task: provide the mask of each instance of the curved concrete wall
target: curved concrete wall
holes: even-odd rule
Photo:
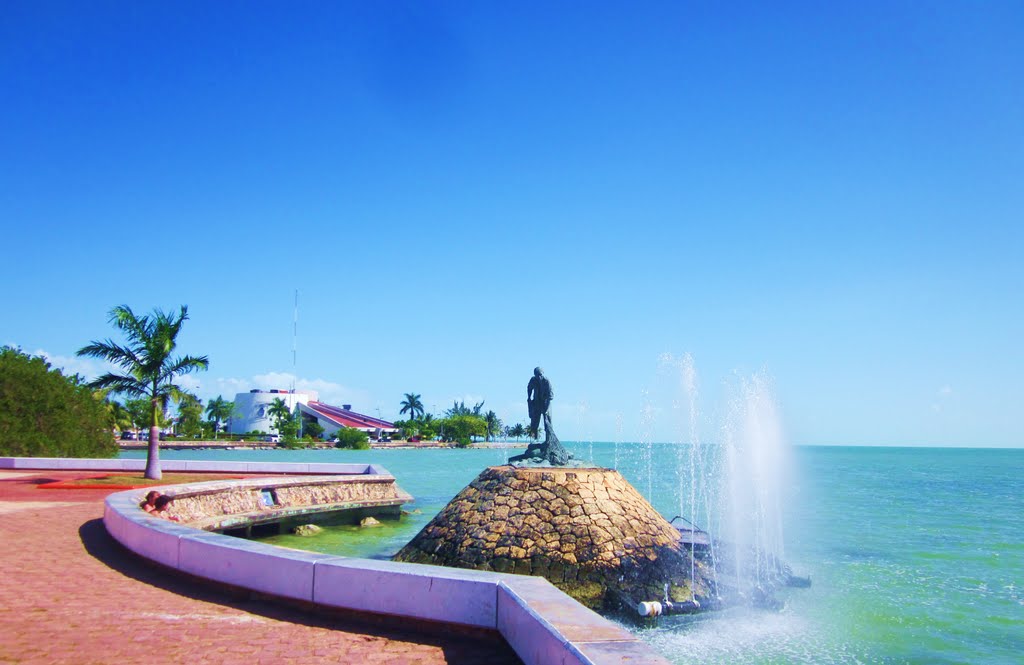
[[[104,506],[104,522],[109,533],[126,548],[157,563],[202,578],[276,596],[324,606],[497,630],[527,665],[606,665],[628,663],[669,664],[632,634],[574,601],[543,578],[385,561],[359,559],[297,551],[212,533],[152,516],[138,508],[144,491],[130,490],[109,495]],[[0,458],[0,468],[79,468],[68,464],[34,467]],[[195,485],[163,486],[167,493],[185,492]]]
[[[162,460],[160,466],[164,472],[257,473],[282,474],[377,474],[391,476],[381,465],[358,463],[298,463]],[[86,458],[35,458],[3,457],[0,461],[0,469],[40,469],[94,471],[144,471],[146,459]]]

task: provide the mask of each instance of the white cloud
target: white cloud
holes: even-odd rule
[[[474,394],[465,394],[460,396],[451,397],[441,400],[436,403],[436,411],[435,416],[440,416],[453,407],[454,402],[459,402],[464,403],[467,408],[471,409],[477,404],[481,402],[485,403],[483,408],[484,412],[490,409],[484,397]],[[428,412],[433,412],[434,402],[423,405]]]
[[[318,378],[310,379],[293,375],[289,373],[272,372],[267,374],[255,375],[249,379],[233,378],[218,378],[213,380],[211,387],[206,390],[205,394],[211,397],[221,395],[226,399],[233,399],[235,394],[255,389],[266,390],[275,389],[288,390],[294,386],[297,391],[315,391],[320,401],[333,405],[352,404],[354,410],[368,413],[373,407],[370,396],[366,391],[352,388]]]
[[[107,362],[87,357],[67,356],[52,354],[42,349],[37,349],[29,355],[44,357],[54,368],[60,368],[65,375],[78,374],[87,380],[91,380],[107,372],[117,372],[119,369]]]
[[[936,393],[937,399],[939,400],[931,404],[932,411],[936,413],[941,413],[943,410],[943,405],[944,401],[949,399],[953,394],[954,392],[951,386],[947,384],[938,389]]]
[[[190,374],[181,376],[176,379],[175,383],[184,391],[198,395],[202,392],[202,382],[199,376],[195,374]]]
[[[267,374],[255,375],[250,378],[211,378],[202,372],[179,376],[175,382],[184,390],[197,395],[205,401],[219,395],[230,401],[238,393],[256,389],[290,389],[294,383],[295,390],[316,392],[320,401],[333,405],[352,404],[354,409],[366,413],[375,412],[376,405],[367,391],[348,387],[318,378],[312,379],[297,377],[289,373],[272,372]],[[120,372],[118,368],[107,362],[87,357],[65,356],[50,353],[42,349],[37,349],[29,354],[45,358],[53,367],[61,369],[65,375],[79,374],[88,381],[108,372]],[[483,398],[475,396],[465,396],[466,404],[474,404]],[[13,348],[19,348],[14,344],[8,344]]]

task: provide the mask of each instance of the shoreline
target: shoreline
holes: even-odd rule
[[[288,448],[281,445],[257,441],[187,440],[182,441],[176,440],[165,441],[161,440],[159,448],[163,450],[194,450],[211,449],[234,450],[287,450]],[[388,442],[371,442],[369,450],[408,449],[458,449],[457,445],[451,443],[432,441],[410,442],[406,440],[399,440]],[[520,442],[493,441],[472,443],[467,449],[509,449],[526,448],[528,443]],[[144,451],[148,449],[148,442],[119,442],[119,451]],[[309,450],[334,450],[339,448],[328,442],[317,442],[303,448]]]

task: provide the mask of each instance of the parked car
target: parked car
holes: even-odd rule
[[[138,438],[135,432],[131,431],[122,431],[120,436],[121,440],[137,440]]]

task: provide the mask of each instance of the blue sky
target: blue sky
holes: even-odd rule
[[[260,387],[317,387],[324,399],[395,418],[403,392],[418,392],[429,410],[482,399],[508,423],[526,420],[524,395],[532,367],[543,365],[556,388],[555,425],[568,439],[677,439],[680,390],[658,358],[690,353],[698,372],[701,439],[712,440],[743,378],[762,371],[770,378],[788,439],[798,444],[1024,446],[1023,402],[1024,106],[1024,7],[1019,3],[787,3],[782,5],[683,3],[92,3],[25,2],[0,8],[0,205],[0,277],[7,286],[0,342],[47,354],[74,372],[98,369],[72,356],[86,342],[111,335],[105,314],[121,302],[140,310],[190,306],[181,350],[209,355],[211,368],[190,384],[202,398]],[[297,363],[291,363],[294,290],[300,292]]]

